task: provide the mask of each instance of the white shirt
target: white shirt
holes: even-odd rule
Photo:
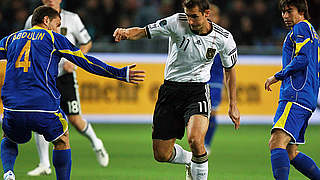
[[[212,31],[205,35],[198,35],[192,32],[187,21],[187,16],[183,13],[178,13],[160,20],[152,24],[150,24],[146,27],[148,38],[152,38],[161,35],[169,37],[169,47],[165,70],[165,80],[180,82],[207,82],[210,78],[210,71],[214,58],[217,53],[220,53],[222,64],[225,68],[232,68],[235,64],[237,60],[237,50],[235,42],[231,33],[216,24],[210,22],[212,25]]]
[[[80,45],[89,43],[91,40],[91,38],[80,18],[76,13],[74,13],[61,9],[60,16],[61,16],[61,20],[60,33],[63,35],[71,42],[75,45],[80,43]],[[59,64],[59,72],[58,76],[60,76],[66,73],[63,69],[63,63],[64,63],[66,59],[62,58]],[[32,15],[30,16],[29,16],[25,24],[25,29],[28,29],[32,27],[31,24]]]

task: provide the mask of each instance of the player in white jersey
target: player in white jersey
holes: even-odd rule
[[[160,88],[153,119],[153,130],[152,134],[154,158],[160,162],[167,162],[187,165],[187,179],[201,180],[208,178],[208,157],[204,145],[204,139],[209,123],[208,119],[211,106],[207,83],[210,77],[210,69],[215,55],[219,52],[221,57],[222,65],[224,66],[229,98],[229,115],[237,130],[240,124],[240,115],[236,103],[236,74],[234,66],[237,60],[237,52],[236,45],[231,34],[226,30],[208,20],[209,12],[209,5],[207,0],[186,0],[183,3],[185,13],[179,13],[160,20],[143,28],[135,27],[126,29],[120,28],[116,29],[113,35],[116,42],[123,40],[135,40],[147,37],[152,38],[160,35],[169,37],[169,50],[165,70],[164,84]],[[175,142],[177,138],[180,139],[184,136],[185,127],[186,127],[188,140],[192,153],[185,150]]]
[[[61,94],[61,101],[60,105],[62,110],[66,113],[69,121],[80,133],[89,139],[95,152],[98,161],[101,166],[106,167],[109,161],[109,156],[105,149],[103,143],[96,135],[91,125],[86,120],[82,119],[81,115],[80,101],[76,77],[75,66],[66,59],[62,59],[59,64],[59,72],[57,80],[57,87]],[[75,45],[80,44],[81,51],[85,54],[91,49],[92,45],[91,38],[81,20],[77,14],[61,9],[60,6],[61,0],[42,0],[43,4],[51,7],[60,12],[61,20],[60,33],[63,35]],[[49,158],[49,144],[42,135],[35,133],[35,138],[40,161],[38,167],[33,170],[28,172],[28,175],[33,176],[45,175],[51,173]],[[31,28],[31,21],[32,15],[26,20],[25,29]]]

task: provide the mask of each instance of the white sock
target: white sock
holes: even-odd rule
[[[46,167],[50,167],[49,154],[49,142],[46,141],[43,135],[41,135],[35,132],[34,135],[36,143],[38,153],[40,161],[40,164]]]
[[[189,164],[191,163],[192,153],[183,149],[180,145],[176,144],[174,144],[174,151],[176,152],[173,152],[174,157],[171,158],[173,158],[170,162],[170,163],[179,164]]]
[[[192,156],[191,168],[191,172],[192,178],[194,180],[207,180],[208,176],[208,156],[206,152],[205,154],[204,154],[200,156]]]
[[[95,149],[99,149],[101,145],[99,143],[98,145],[98,141],[97,143],[98,139],[90,123],[88,121],[87,124],[85,128],[81,133],[90,140],[91,143],[93,148]]]

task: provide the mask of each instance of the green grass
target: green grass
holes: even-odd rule
[[[102,124],[93,124],[94,128],[98,136],[103,140],[110,155],[110,165],[106,168],[100,167],[95,159],[95,155],[90,146],[88,140],[83,137],[72,127],[70,133],[72,152],[72,166],[71,179],[76,180],[181,180],[185,178],[184,166],[164,163],[159,163],[153,160],[151,138],[152,125]],[[212,147],[212,153],[209,157],[209,179],[222,180],[269,180],[273,179],[271,169],[268,147],[268,143],[270,126],[264,125],[243,125],[238,131],[234,131],[232,125],[219,125]],[[37,165],[38,161],[38,157],[33,138],[32,141],[23,145],[19,145],[19,155],[16,161],[15,169],[16,179],[21,180],[50,180],[55,179],[54,172],[51,176],[33,177],[29,177],[25,174]],[[320,126],[313,125],[308,128],[306,136],[307,141],[306,145],[301,145],[300,150],[309,155],[320,165],[320,152],[319,154],[320,143],[319,138]],[[307,179],[292,167],[289,179],[300,180]],[[189,150],[185,139],[177,142]]]

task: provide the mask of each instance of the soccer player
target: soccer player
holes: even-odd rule
[[[210,69],[215,56],[219,51],[222,63],[226,71],[226,78],[230,103],[229,115],[238,130],[240,123],[240,115],[236,103],[236,72],[234,66],[237,60],[237,52],[236,45],[230,32],[207,20],[210,11],[208,0],[187,0],[183,2],[184,13],[178,13],[166,18],[160,20],[143,28],[135,27],[126,29],[120,28],[116,29],[113,35],[116,42],[123,40],[136,40],[147,37],[151,38],[162,35],[169,37],[169,50],[165,70],[165,79],[159,90],[158,99],[155,108],[153,119],[153,130],[152,134],[154,159],[160,162],[167,162],[187,165],[187,180],[192,178],[198,180],[207,179],[208,173],[208,157],[204,145],[204,139],[209,123],[208,119],[210,112],[210,95],[208,86],[206,83],[210,78]],[[185,150],[182,147],[175,143],[176,139],[180,139],[184,136],[185,128],[187,129],[187,134],[188,140],[192,153]]]
[[[304,134],[308,125],[308,121],[316,107],[319,88],[319,37],[314,28],[307,19],[309,19],[308,8],[306,0],[280,0],[279,5],[285,25],[291,29],[284,41],[283,48],[282,63],[283,67],[282,70],[266,80],[265,85],[266,90],[271,91],[271,85],[282,80],[280,91],[280,95],[278,107],[274,119],[273,126],[271,132],[271,137],[269,141],[269,146],[271,154],[271,160],[273,175],[276,180],[288,180],[290,167],[290,164],[307,177],[316,180],[320,180],[320,171],[315,162],[309,157],[303,153],[298,151],[298,144],[305,144]]]
[[[138,83],[144,79],[143,71],[135,71],[131,69],[136,65],[128,66],[120,69],[110,66],[93,57],[85,55],[66,38],[56,32],[61,24],[61,19],[59,13],[51,7],[45,6],[41,6],[35,9],[31,22],[33,27],[27,30],[23,30],[12,34],[4,38],[0,42],[0,59],[7,59],[6,74],[4,83],[1,94],[4,109],[2,125],[4,136],[1,142],[1,158],[4,171],[4,180],[15,180],[14,171],[14,166],[15,160],[18,154],[18,148],[17,144],[22,144],[28,142],[31,138],[31,132],[33,131],[43,135],[46,140],[53,143],[54,147],[53,152],[53,162],[58,180],[66,180],[70,179],[71,164],[71,154],[68,131],[68,124],[67,119],[64,113],[60,108],[60,94],[55,85],[58,72],[58,67],[61,57],[65,58],[89,72],[102,76],[113,78],[132,83]]]
[[[218,54],[217,54],[214,59],[210,72],[210,79],[208,82],[210,90],[211,104],[211,109],[209,121],[209,124],[207,132],[205,136],[205,148],[206,150],[208,155],[210,154],[211,150],[211,146],[212,140],[216,130],[217,126],[216,116],[218,107],[219,106],[221,101],[222,89],[224,86],[224,81],[223,83],[224,78],[223,67],[221,61],[220,55]],[[217,24],[219,24],[220,16],[220,9],[216,6],[212,4],[210,4],[210,14],[208,18],[208,19]]]
[[[57,82],[56,86],[61,94],[60,108],[65,112],[70,123],[84,136],[88,138],[96,154],[96,158],[101,166],[106,167],[109,161],[109,156],[101,140],[96,135],[90,123],[83,119],[81,115],[80,98],[79,96],[78,85],[76,77],[75,66],[63,57],[59,65]],[[85,54],[91,49],[92,45],[90,36],[78,15],[60,8],[61,0],[42,0],[43,4],[53,8],[59,12],[61,17],[61,22],[60,33],[75,45],[80,44],[81,51]],[[33,170],[29,171],[27,174],[31,176],[47,175],[51,173],[49,157],[49,142],[45,141],[44,137],[35,132],[34,134],[40,162],[38,166]],[[31,21],[32,15],[26,20],[25,29],[31,28]]]

